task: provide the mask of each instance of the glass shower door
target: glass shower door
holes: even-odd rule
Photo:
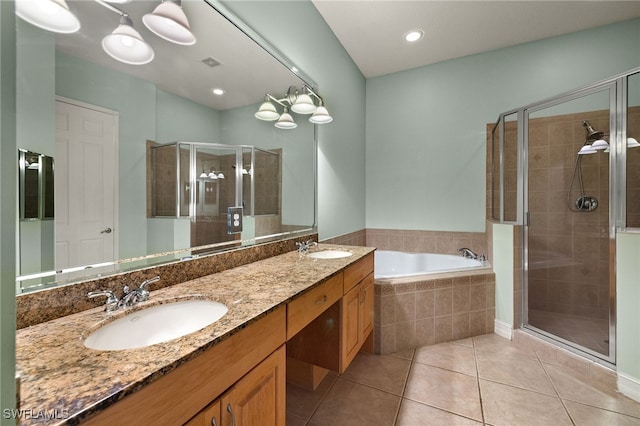
[[[609,203],[610,157],[608,143],[613,123],[610,123],[611,109],[615,107],[615,84],[589,90],[579,95],[525,111],[525,129],[526,163],[524,210],[525,214],[524,241],[525,288],[526,292],[524,326],[592,356],[614,362],[615,322],[612,309],[615,298],[615,277],[611,274],[614,246]]]

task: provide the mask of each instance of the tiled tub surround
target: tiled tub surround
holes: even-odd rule
[[[495,275],[489,267],[472,271],[425,275],[416,277],[376,280],[374,285],[375,293],[374,301],[375,305],[374,349],[377,354],[385,354],[443,342],[451,341],[493,332],[495,311]]]
[[[457,249],[464,247],[470,248],[479,255],[484,254],[488,254],[487,247],[486,232],[460,232],[438,231],[408,230],[380,229],[366,228],[366,245],[382,250],[424,253],[458,254]]]
[[[219,301],[227,305],[230,310],[223,318],[199,331],[175,340],[143,348],[120,351],[94,351],[83,346],[82,338],[96,328],[106,315],[100,307],[18,330],[16,337],[16,366],[21,378],[20,408],[25,409],[56,410],[71,417],[60,421],[74,424],[123,398],[180,366],[291,300],[374,250],[366,247],[319,245],[319,249],[336,249],[352,251],[353,255],[343,259],[317,260],[301,256],[294,251],[151,292],[151,301],[141,303],[140,307],[191,296]],[[22,424],[35,424],[39,419],[25,419]]]
[[[16,297],[17,327],[19,329],[100,306],[104,301],[100,299],[90,299],[86,296],[89,291],[104,290],[113,290],[119,298],[124,286],[138,283],[155,276],[160,276],[161,280],[151,285],[152,291],[264,259],[288,252],[296,249],[295,242],[311,239],[317,240],[317,234],[301,234],[297,236],[278,241],[243,247],[228,251],[200,257],[185,261],[178,261],[166,264],[89,280],[77,283],[19,295]]]

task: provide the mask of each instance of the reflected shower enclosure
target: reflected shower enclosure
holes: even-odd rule
[[[156,236],[156,248],[168,251],[198,246],[241,244],[241,240],[250,239],[260,236],[259,232],[275,233],[280,232],[281,188],[281,164],[279,152],[261,150],[253,147],[194,142],[175,142],[161,145],[149,142],[147,211],[149,218],[170,220],[170,225],[164,224],[159,227],[166,235],[177,229],[189,226],[189,232],[173,232],[176,235],[183,235],[183,240],[173,240]],[[242,207],[245,226],[241,233],[231,232],[228,221],[229,208]],[[268,229],[258,230],[254,225],[260,216],[268,214],[276,219]],[[256,195],[261,192],[268,193],[264,188],[269,188],[268,196]],[[270,201],[267,207],[262,201],[264,197]],[[184,240],[184,235],[189,235],[188,241]]]
[[[489,135],[490,186],[489,213],[494,221],[516,225],[522,269],[521,275],[516,274],[514,324],[592,358],[615,364],[616,323],[615,310],[616,283],[615,268],[615,237],[618,229],[640,227],[640,193],[639,179],[640,157],[637,140],[640,135],[640,85],[638,69],[627,74],[551,99],[502,114]]]

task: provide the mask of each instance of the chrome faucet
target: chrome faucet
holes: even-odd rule
[[[147,287],[152,283],[157,281],[161,278],[157,276],[146,280],[141,283],[138,288],[132,290],[126,285],[123,290],[124,295],[119,301],[113,291],[105,290],[90,292],[86,295],[90,298],[101,296],[107,296],[107,300],[105,304],[105,311],[110,313],[119,309],[136,305],[138,303],[149,299],[149,291]]]
[[[458,252],[462,254],[463,257],[471,259],[478,259],[478,255],[470,249],[468,248],[465,247],[458,249]]]
[[[105,303],[105,312],[112,312],[118,309],[119,301],[113,292],[109,290],[102,290],[100,291],[89,292],[87,295],[90,298],[94,298],[100,296],[107,296],[107,299]]]
[[[309,240],[305,242],[296,242],[296,246],[298,247],[298,253],[301,254],[306,254],[313,245],[314,247],[317,243],[310,239],[311,240]]]

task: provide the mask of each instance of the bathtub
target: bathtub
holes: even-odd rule
[[[384,354],[413,349],[419,347],[491,333],[494,329],[495,301],[495,275],[489,263],[465,258],[461,256],[427,253],[409,253],[379,250],[375,252],[374,281],[374,353]]]
[[[482,268],[487,267],[486,263],[475,259],[470,259],[460,256],[430,253],[407,253],[403,252],[379,250],[375,252],[375,264],[374,279],[383,279],[409,277],[437,273],[464,271],[470,268]]]

